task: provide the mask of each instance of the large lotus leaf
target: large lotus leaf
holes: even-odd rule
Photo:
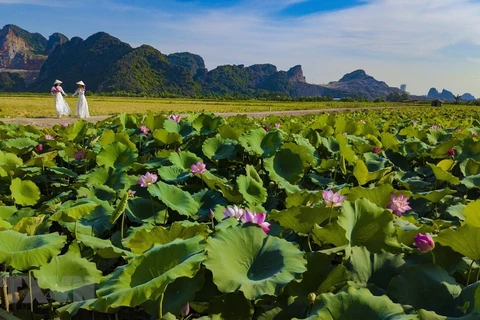
[[[449,195],[453,195],[457,192],[447,188],[444,189],[431,191],[432,192],[422,192],[415,194],[414,195],[414,199],[418,199],[420,198],[428,200],[430,202],[436,203],[439,202],[445,197]]]
[[[206,237],[209,232],[208,226],[203,224],[191,224],[175,222],[167,228],[160,226],[155,227],[149,231],[145,229],[140,229],[130,238],[125,246],[131,249],[135,253],[141,254],[147,250],[155,244],[161,244],[161,245],[169,243],[177,239],[188,239],[199,235]]]
[[[20,151],[21,150],[28,149],[37,145],[38,145],[38,142],[26,137],[21,137],[23,138],[15,138],[9,139],[5,141],[5,145],[7,148]]]
[[[216,137],[210,138],[205,141],[202,146],[202,150],[205,155],[210,159],[216,161],[216,160],[227,159],[231,160],[235,159],[236,155],[240,148],[237,141],[229,139],[224,139],[218,135]]]
[[[363,185],[373,180],[377,180],[383,177],[384,175],[392,170],[391,168],[387,168],[380,170],[372,172],[369,172],[369,170],[367,166],[363,160],[358,160],[355,162],[355,166],[353,170],[353,174],[357,180],[359,185]]]
[[[172,164],[182,168],[189,171],[192,164],[196,164],[198,162],[202,162],[202,159],[194,154],[194,153],[187,151],[182,151],[180,152],[173,153],[169,156],[169,160]]]
[[[53,160],[58,154],[58,152],[54,151],[50,152],[47,152],[36,156],[31,158],[26,162],[25,161],[25,166],[30,167],[34,166],[39,167],[51,167],[56,166],[56,164]]]
[[[399,143],[395,135],[391,133],[387,132],[383,132],[380,136],[381,142],[384,149],[390,149],[395,152],[398,152],[399,147]]]
[[[217,232],[214,237],[209,238],[207,246],[208,257],[204,264],[213,274],[213,279],[219,290],[226,293],[242,291],[247,299],[254,300],[264,295],[278,295],[284,287],[293,280],[299,280],[301,276],[306,270],[306,260],[303,253],[294,245],[283,239],[266,235],[261,228],[254,226],[246,227],[232,227]]]
[[[100,205],[100,203],[87,200],[79,200],[72,203],[66,203],[64,207],[60,208],[55,214],[50,217],[50,220],[57,221],[73,222],[88,215],[92,213],[95,208]]]
[[[480,160],[480,141],[476,141],[471,138],[463,140],[463,145],[460,152],[457,157],[458,160],[461,161],[468,159]]]
[[[262,183],[255,180],[251,177],[243,176],[245,175],[239,175],[236,180],[239,192],[240,192],[247,203],[252,206],[260,205],[264,203],[267,199],[267,190],[264,188]]]
[[[470,189],[475,188],[480,189],[480,174],[475,174],[477,175],[472,175],[462,179],[461,183]]]
[[[366,288],[356,289],[352,287],[348,287],[348,289],[335,295],[331,293],[322,294],[317,300],[310,314],[306,319],[344,320],[359,319],[360,314],[362,319],[400,319],[399,316],[404,315],[404,311],[401,305],[393,303],[387,296],[375,296]]]
[[[180,134],[183,138],[184,139],[189,137],[195,134],[192,126],[190,122],[186,121],[182,121],[178,123],[170,119],[166,119],[163,123],[163,125],[164,129],[168,131],[170,133],[175,133]]]
[[[217,131],[218,128],[224,123],[224,119],[222,117],[216,116],[213,114],[201,114],[194,120],[192,124],[196,131],[203,135],[209,135]]]
[[[97,157],[97,161],[98,165],[107,167],[108,168],[113,168],[121,170],[125,169],[131,166],[135,161],[138,155],[135,149],[130,148],[126,145],[120,142],[116,141],[104,147],[100,152]]]
[[[33,217],[22,217],[20,221],[16,223],[12,230],[22,233],[24,233],[30,236],[34,235],[36,233],[37,229],[43,221],[45,217],[44,213]]]
[[[478,281],[464,288],[461,293],[457,301],[457,305],[466,307],[466,310],[461,310],[465,313],[470,313],[474,312],[480,315],[480,281]]]
[[[91,311],[94,310],[93,304],[95,303],[97,299],[87,299],[89,300],[84,300],[71,303],[57,309],[56,310],[56,311],[62,318],[60,319],[69,319],[74,316],[82,309]]]
[[[342,134],[337,134],[336,138],[338,142],[339,146],[339,152],[342,157],[350,164],[352,165],[356,163],[358,159],[350,145],[348,145],[348,141],[347,137]]]
[[[33,182],[28,180],[23,180],[23,181],[19,178],[14,178],[11,183],[10,188],[11,193],[14,200],[16,204],[24,206],[31,206],[36,204],[40,198],[40,190],[37,185]]]
[[[283,181],[285,181],[293,185],[297,183],[301,180],[303,176],[305,171],[303,162],[301,156],[289,149],[283,149],[276,153],[275,156],[268,158],[264,160],[264,164],[265,168],[268,172],[271,179],[280,183]]]
[[[269,157],[273,155],[281,146],[284,139],[280,131],[276,130],[267,132],[262,128],[257,128],[243,134],[239,139],[240,144],[249,152],[263,157]]]
[[[182,141],[182,137],[180,134],[172,132],[168,132],[167,130],[163,129],[158,129],[154,131],[153,136],[158,144],[162,146],[175,144],[177,143],[181,143]]]
[[[393,216],[391,212],[376,205],[367,199],[358,199],[353,203],[346,201],[343,203],[342,210],[338,218],[338,225],[342,227],[346,232],[346,237],[349,242],[350,246],[365,246],[370,252],[377,252],[383,249],[388,251],[400,246],[395,237],[395,228],[393,224]]]
[[[64,246],[66,241],[66,236],[60,236],[57,232],[49,234],[30,236],[11,230],[0,231],[0,263],[1,263],[19,270],[27,270],[33,267],[41,266],[48,262],[53,257],[59,254],[61,250]]]
[[[243,201],[243,196],[236,190],[234,188],[225,178],[215,175],[209,171],[207,171],[200,175],[200,177],[205,184],[212,190],[217,190],[221,191],[222,195],[229,201],[233,203],[237,203]]]
[[[428,164],[432,170],[437,180],[441,181],[445,181],[453,185],[457,185],[460,184],[460,179],[449,172],[448,172],[441,168],[432,164]]]
[[[236,293],[231,293],[217,296],[210,302],[208,310],[209,314],[216,314],[220,315],[222,319],[230,319],[234,320],[253,319],[254,309],[251,302],[246,299],[244,295],[240,292]]]
[[[172,183],[180,183],[184,182],[189,179],[191,175],[189,171],[187,171],[182,167],[180,167],[176,165],[171,165],[173,166],[163,166],[158,169],[158,173],[162,179],[163,180]]]
[[[193,278],[200,268],[202,261],[205,259],[204,250],[205,245],[203,236],[196,236],[196,237],[184,240],[179,239],[164,245],[156,245],[147,251],[142,255],[135,258],[128,264],[117,268],[106,280],[101,283],[97,295],[100,297],[94,305],[96,310],[105,312],[109,309],[123,306],[134,307],[139,305],[149,300],[157,300],[164,293],[167,286],[178,278],[182,277]]]
[[[318,294],[336,291],[344,286],[350,278],[347,270],[344,265],[340,265],[336,266],[332,264],[332,258],[325,254],[320,252],[309,252],[307,255],[307,270],[303,275],[301,282],[291,282],[285,289],[285,293],[291,296],[306,296],[311,292]]]
[[[50,171],[51,171],[57,175],[76,179],[78,176],[78,174],[73,171],[69,169],[64,167],[59,167],[53,166],[46,168]]]
[[[164,313],[171,313],[177,315],[179,315],[182,308],[189,302],[194,301],[196,292],[197,292],[204,286],[205,280],[205,276],[204,272],[200,271],[192,278],[182,277],[175,279],[175,281],[169,284],[164,294],[162,304]],[[140,306],[151,315],[158,316],[159,310],[159,301],[150,300],[140,305]]]
[[[168,208],[159,201],[153,201],[149,198],[140,197],[136,197],[129,200],[127,204],[126,213],[130,221],[142,224],[144,223],[153,225],[159,222],[164,222],[167,214]]]
[[[403,304],[411,305],[416,309],[425,309],[434,311],[441,314],[450,315],[455,315],[456,311],[456,305],[455,300],[460,294],[462,290],[461,286],[449,275],[445,269],[437,265],[428,265],[422,264],[406,269],[403,274],[393,277],[390,282],[388,291],[391,298]]]
[[[39,270],[34,270],[33,272],[38,281],[38,285],[43,289],[49,289],[56,292],[64,293],[69,292],[82,287],[98,283],[102,280],[102,272],[96,268],[96,264],[94,262],[90,262],[86,259],[81,257],[74,253],[68,252],[66,254],[54,257],[48,264],[41,266]]]
[[[159,180],[157,183],[148,186],[148,191],[151,195],[160,199],[165,205],[171,209],[175,210],[182,215],[190,216],[196,214],[200,208],[200,204],[194,200],[191,194],[179,188],[179,187],[167,184]]]
[[[474,313],[468,314],[464,316],[458,317],[447,317],[442,315],[438,315],[438,314],[432,311],[429,311],[422,309],[420,310],[419,311],[419,320],[476,320],[480,317],[480,313]],[[412,320],[417,320],[417,318],[416,318]],[[407,320],[411,320],[409,319],[404,319]]]
[[[323,200],[322,192],[316,190],[312,191],[308,190],[303,190],[287,196],[285,203],[286,208],[296,207],[303,206],[307,206],[307,207],[321,203],[325,200]]]
[[[281,211],[273,210],[268,216],[269,219],[279,222],[282,227],[286,229],[290,229],[305,235],[310,233],[314,228],[316,224],[320,225],[320,224],[328,219],[332,211],[328,208],[322,207],[312,207],[302,206],[300,207],[292,207],[288,209]]]
[[[466,219],[466,223],[472,226],[480,228],[480,214],[479,216],[480,210],[480,200],[475,200],[477,201],[471,202],[464,208],[463,213]]]
[[[23,165],[23,160],[15,155],[15,154],[2,151],[0,151],[0,165],[4,170],[9,171],[14,169],[19,166]]]
[[[110,240],[106,240],[95,237],[90,235],[82,234],[78,234],[77,239],[80,242],[84,245],[93,249],[96,254],[102,258],[107,259],[112,259],[124,256],[130,258],[136,255],[131,252],[127,251],[114,246]]]
[[[362,285],[373,284],[386,291],[391,278],[401,273],[405,264],[402,254],[395,255],[388,252],[384,252],[373,254],[368,251],[365,247],[353,247],[351,253],[350,259],[347,265],[352,280]]]
[[[470,158],[468,158],[460,164],[460,169],[464,176],[467,176],[476,175],[480,174],[480,162]]]
[[[350,189],[347,196],[347,201],[353,202],[361,198],[365,198],[369,200],[377,205],[381,207],[386,207],[391,201],[391,194],[395,191],[393,187],[389,184],[384,184],[374,188],[368,188],[358,187]]]
[[[69,125],[65,130],[65,136],[68,140],[73,141],[80,141],[85,138],[86,132],[88,128],[88,123],[84,120],[78,120],[73,123],[73,125]]]
[[[87,184],[91,186],[102,185],[108,186],[116,190],[123,189],[125,185],[129,184],[129,180],[128,176],[125,172],[120,170],[116,170],[112,168],[98,167],[93,170],[88,174],[86,178]]]
[[[14,206],[7,206],[4,205],[0,206],[0,218],[3,219],[7,219],[9,218],[17,212],[19,210]]]
[[[429,152],[432,158],[444,158],[448,156],[448,150],[452,149],[453,148],[457,145],[459,141],[455,139],[451,139],[451,140],[443,142],[439,144]],[[437,143],[436,141],[432,141],[434,145],[435,144]]]
[[[444,246],[449,246],[455,251],[473,260],[478,261],[480,260],[480,228],[467,223],[455,230],[451,229],[452,228],[442,230],[434,240]]]

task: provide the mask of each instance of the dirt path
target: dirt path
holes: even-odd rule
[[[226,117],[244,114],[254,118],[261,118],[269,115],[286,116],[296,116],[334,112],[362,111],[369,110],[374,110],[392,108],[404,108],[419,107],[417,106],[404,106],[400,107],[381,107],[359,108],[340,108],[320,109],[298,110],[273,111],[253,112],[238,112],[214,113],[219,116]],[[66,117],[58,119],[53,117],[39,117],[35,118],[0,118],[0,122],[7,124],[12,124],[33,125],[39,127],[50,127],[57,124],[62,124],[66,123],[71,124],[77,121],[79,118],[70,117]],[[92,116],[85,120],[89,122],[95,122],[103,120],[111,116],[102,115],[100,116]]]

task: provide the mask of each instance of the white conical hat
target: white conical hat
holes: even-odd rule
[[[83,81],[80,81],[76,83],[78,85],[85,86],[85,85]]]
[[[57,84],[62,84],[63,82],[59,80],[55,80],[54,85]]]

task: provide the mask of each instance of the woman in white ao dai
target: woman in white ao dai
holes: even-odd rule
[[[58,80],[57,79],[54,83],[53,87],[51,89],[51,93],[54,97],[55,101],[55,106],[57,117],[58,118],[59,118],[63,115],[68,116],[71,112],[71,111],[67,103],[64,99],[62,95],[68,96],[67,95],[63,90],[60,84],[62,84],[62,81]]]
[[[86,86],[83,82],[84,81],[80,81],[76,83],[78,86],[77,90],[75,92],[72,96],[78,95],[78,98],[76,106],[76,111],[75,116],[79,116],[81,119],[90,117],[88,108],[88,104],[85,96]]]

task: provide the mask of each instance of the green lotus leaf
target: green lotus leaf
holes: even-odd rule
[[[116,141],[104,147],[100,152],[97,157],[97,161],[98,165],[116,169],[121,170],[128,168],[133,164],[138,156],[137,152],[126,145],[120,142]]]
[[[480,314],[480,283],[478,281],[464,288],[461,293],[457,300],[457,306],[466,306],[466,310],[462,310],[462,312],[467,313],[473,313]]]
[[[284,139],[280,131],[276,130],[267,132],[262,128],[257,128],[243,134],[239,139],[240,144],[250,153],[255,154],[259,156],[265,157],[269,157],[273,155],[282,145]]]
[[[135,197],[137,198],[130,199],[127,204],[126,213],[130,221],[142,224],[142,223],[155,225],[157,222],[161,222],[165,221],[167,213],[167,207],[158,201],[153,201],[149,198],[145,198]]]
[[[243,294],[240,292],[238,293],[231,293],[217,296],[210,302],[208,310],[209,314],[216,314],[220,315],[222,319],[253,319],[254,309],[251,302],[247,300]]]
[[[414,199],[417,199],[422,198],[434,203],[440,202],[446,196],[455,194],[456,192],[448,188],[444,188],[446,189],[431,191],[433,192],[423,192],[415,194],[414,195]]]
[[[131,252],[121,249],[113,245],[110,240],[106,240],[95,237],[90,235],[82,234],[78,234],[77,241],[81,242],[84,245],[94,250],[96,254],[102,258],[107,259],[112,259],[124,256],[128,258],[134,257],[136,255]]]
[[[31,206],[36,204],[40,198],[41,193],[39,188],[34,182],[27,180],[22,180],[18,178],[14,178],[11,183],[10,188],[11,193],[14,200],[16,204],[24,206]]]
[[[23,164],[23,160],[15,155],[15,154],[2,151],[0,151],[0,167],[7,171],[13,170],[17,167],[22,165]]]
[[[25,161],[25,166],[30,167],[52,167],[56,166],[56,164],[53,160],[58,154],[58,152],[54,151],[50,152],[49,152],[41,154],[31,158],[26,162]]]
[[[200,207],[199,203],[194,200],[191,194],[183,190],[176,186],[169,185],[161,181],[159,181],[156,183],[148,186],[148,191],[152,196],[156,197],[162,201],[165,205],[171,209],[175,210],[182,215],[190,216],[196,214]]]
[[[100,203],[87,200],[79,200],[72,203],[67,203],[64,207],[59,210],[53,215],[50,218],[50,220],[57,221],[74,222],[92,213],[94,209],[100,205]]]
[[[323,229],[317,225],[315,225],[312,231],[313,235],[314,235],[313,239],[318,245],[322,246],[326,244],[331,244],[338,248],[346,248],[349,242],[346,238],[345,230],[339,225],[337,220],[335,222],[327,224]]]
[[[110,222],[113,224],[124,214],[127,207],[127,203],[129,199],[129,196],[127,192],[124,192],[124,193],[121,199],[117,204],[115,209],[112,213],[111,217],[110,218]]]
[[[303,190],[287,196],[285,203],[286,207],[287,208],[304,206],[308,206],[307,207],[321,203],[323,200],[322,192],[316,190],[312,191],[308,190]]]
[[[359,185],[363,185],[373,180],[377,180],[381,178],[387,173],[391,171],[391,168],[387,168],[373,172],[370,172],[367,166],[363,160],[358,160],[355,162],[355,166],[353,170],[353,174],[357,180]]]
[[[267,190],[262,186],[264,185],[251,177],[243,176],[245,175],[239,175],[236,180],[239,192],[240,192],[247,203],[252,206],[260,205],[264,203],[267,199]]]
[[[163,166],[158,169],[158,173],[162,179],[168,182],[173,183],[181,183],[186,181],[187,179],[191,177],[190,171],[186,171],[186,169],[182,167],[175,165],[171,165],[173,166]]]
[[[455,251],[473,260],[478,261],[480,260],[480,228],[473,225],[467,223],[455,230],[451,229],[445,229],[440,232],[436,238],[435,236],[435,241],[439,243],[444,246],[449,246]]]
[[[372,254],[364,247],[353,247],[351,253],[350,260],[346,265],[353,281],[362,285],[373,284],[386,291],[391,278],[400,274],[405,266],[405,261],[402,254],[395,255],[388,252],[384,252]]]
[[[208,238],[207,249],[208,257],[204,264],[213,274],[213,279],[219,290],[226,293],[242,291],[248,300],[254,300],[264,295],[278,295],[285,286],[293,280],[299,280],[301,276],[306,270],[306,260],[302,251],[286,240],[266,235],[261,228],[254,226],[247,227],[232,227],[217,232],[214,237]]]
[[[96,168],[89,173],[86,178],[87,183],[89,186],[104,185],[110,187],[115,190],[124,189],[125,185],[129,184],[129,180],[128,176],[125,171],[120,170],[116,170],[112,168],[98,167],[100,168]]]
[[[172,132],[168,132],[167,130],[163,129],[158,129],[153,132],[153,136],[156,142],[161,146],[176,144],[178,143],[178,144],[182,142],[182,137],[180,134]]]
[[[69,125],[65,130],[65,136],[68,140],[73,141],[77,141],[82,139],[85,137],[87,129],[88,129],[88,123],[85,121],[80,119],[74,122],[73,125]]]
[[[67,177],[76,179],[78,176],[78,174],[71,170],[67,168],[62,167],[58,167],[52,166],[53,167],[48,167],[48,170],[51,171],[60,176],[65,176]]]
[[[117,268],[106,280],[101,283],[97,293],[99,297],[94,306],[96,310],[105,312],[111,308],[117,308],[122,306],[135,307],[149,300],[157,300],[164,293],[167,286],[178,278],[182,277],[193,278],[200,268],[202,261],[205,259],[204,250],[205,245],[203,236],[196,236],[196,237],[184,240],[179,239],[164,245],[155,245],[142,255],[135,258],[128,264]]]
[[[453,185],[457,185],[460,184],[460,178],[456,177],[450,173],[439,167],[432,164],[428,164],[432,170],[437,180],[441,181],[445,181]]]
[[[340,265],[336,266],[332,265],[332,258],[325,254],[320,252],[309,252],[307,255],[307,270],[303,275],[302,282],[291,282],[285,289],[285,293],[291,296],[302,296],[306,297],[309,293],[316,293],[317,295],[324,293],[335,291],[345,286],[347,282],[350,278],[347,270],[344,265]]]
[[[467,188],[471,189],[473,188],[480,189],[480,174],[475,174],[477,175],[472,175],[462,179],[461,183],[467,187]]]
[[[208,187],[209,189],[213,190],[217,190],[221,191],[222,195],[229,201],[233,203],[237,203],[242,201],[243,197],[225,178],[215,175],[209,171],[207,171],[199,176]]]
[[[356,246],[365,246],[370,251],[375,253],[383,249],[390,251],[394,248],[400,247],[395,236],[395,228],[393,224],[393,216],[391,212],[376,205],[367,199],[359,199],[352,203],[344,200],[341,212],[338,218],[338,225],[342,227],[346,232],[346,237],[351,247]]]
[[[395,191],[393,187],[389,184],[384,184],[374,188],[368,188],[358,187],[350,189],[347,196],[347,200],[354,203],[358,199],[363,198],[367,199],[379,206],[386,208],[391,201],[391,194]]]
[[[480,160],[480,142],[476,141],[471,138],[463,140],[463,146],[461,147],[461,151],[456,158],[460,161],[466,160],[467,159]]]
[[[1,218],[0,219],[0,231],[12,229],[13,228],[12,224],[11,224],[7,221],[6,221]]]
[[[100,283],[103,277],[101,271],[97,269],[95,262],[90,262],[86,259],[81,257],[75,253],[67,252],[66,254],[54,257],[48,264],[41,266],[39,270],[34,270],[33,272],[38,281],[38,285],[43,289],[49,289],[55,292],[66,293],[85,286]]]
[[[463,213],[463,214],[466,218],[466,223],[472,226],[480,228],[480,214],[479,216],[480,208],[480,200],[475,200],[477,201],[471,202],[464,208]]]
[[[179,315],[182,308],[189,302],[194,301],[196,293],[204,287],[205,279],[205,272],[199,271],[193,278],[181,277],[169,284],[164,294],[164,297],[162,303],[164,313],[171,313],[177,315]],[[158,316],[159,310],[159,302],[155,301],[149,300],[139,306],[144,309],[151,315]]]
[[[455,299],[459,296],[462,290],[461,286],[449,275],[445,269],[437,265],[424,265],[415,266],[407,269],[400,275],[393,277],[390,282],[388,290],[389,296],[395,300],[403,304],[411,305],[416,309],[425,309],[434,311],[441,314],[450,314],[455,313],[456,305]]]
[[[141,254],[147,250],[155,244],[163,245],[171,242],[177,239],[188,239],[200,235],[206,238],[209,232],[208,226],[203,224],[193,224],[189,225],[184,223],[175,222],[166,228],[159,226],[153,228],[149,231],[145,229],[138,230],[133,235],[125,246],[131,249],[133,253]]]
[[[301,180],[305,172],[303,163],[301,157],[297,154],[288,149],[282,149],[273,156],[264,160],[264,166],[268,173],[270,178],[291,193],[296,193],[299,189],[295,184]]]
[[[128,129],[134,129],[138,127],[137,122],[137,118],[136,116],[132,114],[123,113],[117,118],[117,122],[120,124],[121,124],[123,130]]]
[[[213,114],[205,114],[207,113],[199,115],[193,122],[192,125],[195,129],[197,131],[201,134],[204,135],[209,135],[216,132],[220,126],[224,124],[224,119],[220,117]]]
[[[480,313],[476,313],[476,312],[468,314],[464,316],[458,317],[448,317],[440,315],[432,311],[428,311],[424,309],[420,309],[422,310],[419,310],[419,320],[475,320],[479,318],[480,314]],[[408,320],[410,319],[406,319],[404,320]],[[415,320],[417,319],[412,319]]]
[[[45,215],[44,214],[40,214],[33,217],[25,217],[21,218],[19,222],[18,221],[12,229],[13,230],[22,233],[24,233],[30,236],[34,235],[36,233],[37,229],[43,221],[45,217]]]
[[[364,319],[398,319],[399,316],[404,315],[404,311],[401,305],[393,303],[387,296],[374,296],[367,288],[356,289],[352,287],[348,287],[348,289],[335,295],[331,293],[326,293],[317,298],[317,301],[313,307],[312,311],[307,319],[343,320],[350,319],[358,319],[359,315]]]
[[[201,158],[197,156],[193,153],[188,151],[180,151],[182,152],[173,153],[170,155],[169,160],[172,164],[182,168],[185,170],[191,171],[190,170],[192,164],[196,164],[198,162],[204,162]]]
[[[316,224],[320,225],[320,224],[328,219],[330,215],[331,211],[329,208],[321,207],[310,207],[303,206],[299,207],[293,207],[282,211],[278,211],[274,210],[268,215],[268,219],[276,221],[284,228],[293,230],[301,234],[308,235],[313,229]]]
[[[0,231],[0,263],[1,263],[19,270],[27,270],[33,267],[38,267],[44,265],[53,257],[59,254],[61,250],[64,246],[66,241],[66,236],[60,236],[57,232],[49,234],[30,236],[11,230],[7,230],[3,231]]]
[[[458,145],[459,141],[455,139],[450,139],[450,140],[437,144],[437,141],[433,141],[433,145],[436,145],[438,145],[431,150],[430,155],[434,158],[444,158],[448,156],[448,150],[452,149],[453,148],[457,145]]]
[[[9,218],[17,212],[19,210],[14,206],[7,206],[4,205],[0,206],[0,218],[3,219],[7,219]]]
[[[63,318],[61,319],[69,319],[77,314],[80,310],[80,309],[92,311],[94,310],[93,304],[95,303],[97,299],[87,299],[89,300],[84,300],[71,303],[57,309],[56,308],[56,312]]]
[[[342,134],[337,134],[336,139],[338,143],[339,147],[339,153],[348,163],[353,165],[357,162],[358,158],[353,150],[349,144],[348,146],[348,141],[347,137]]]
[[[391,133],[387,132],[383,132],[380,136],[381,142],[384,149],[389,149],[395,152],[398,152],[399,148],[399,143],[395,135]]]
[[[26,137],[21,137],[23,138],[15,138],[9,139],[5,142],[5,146],[8,148],[15,150],[22,151],[20,150],[28,149],[37,145],[38,145],[38,142]]]
[[[170,119],[166,119],[163,123],[163,125],[164,129],[168,131],[170,133],[176,133],[182,136],[183,140],[193,135],[194,131],[192,125],[187,121],[182,121],[178,123]]]
[[[202,150],[205,155],[210,159],[214,161],[223,159],[227,159],[231,160],[235,159],[236,155],[239,150],[238,142],[234,140],[228,139],[224,139],[217,135],[216,137],[210,138],[205,141],[202,146]]]
[[[460,168],[463,175],[466,176],[479,175],[480,173],[480,162],[470,158],[468,158],[460,164]]]

